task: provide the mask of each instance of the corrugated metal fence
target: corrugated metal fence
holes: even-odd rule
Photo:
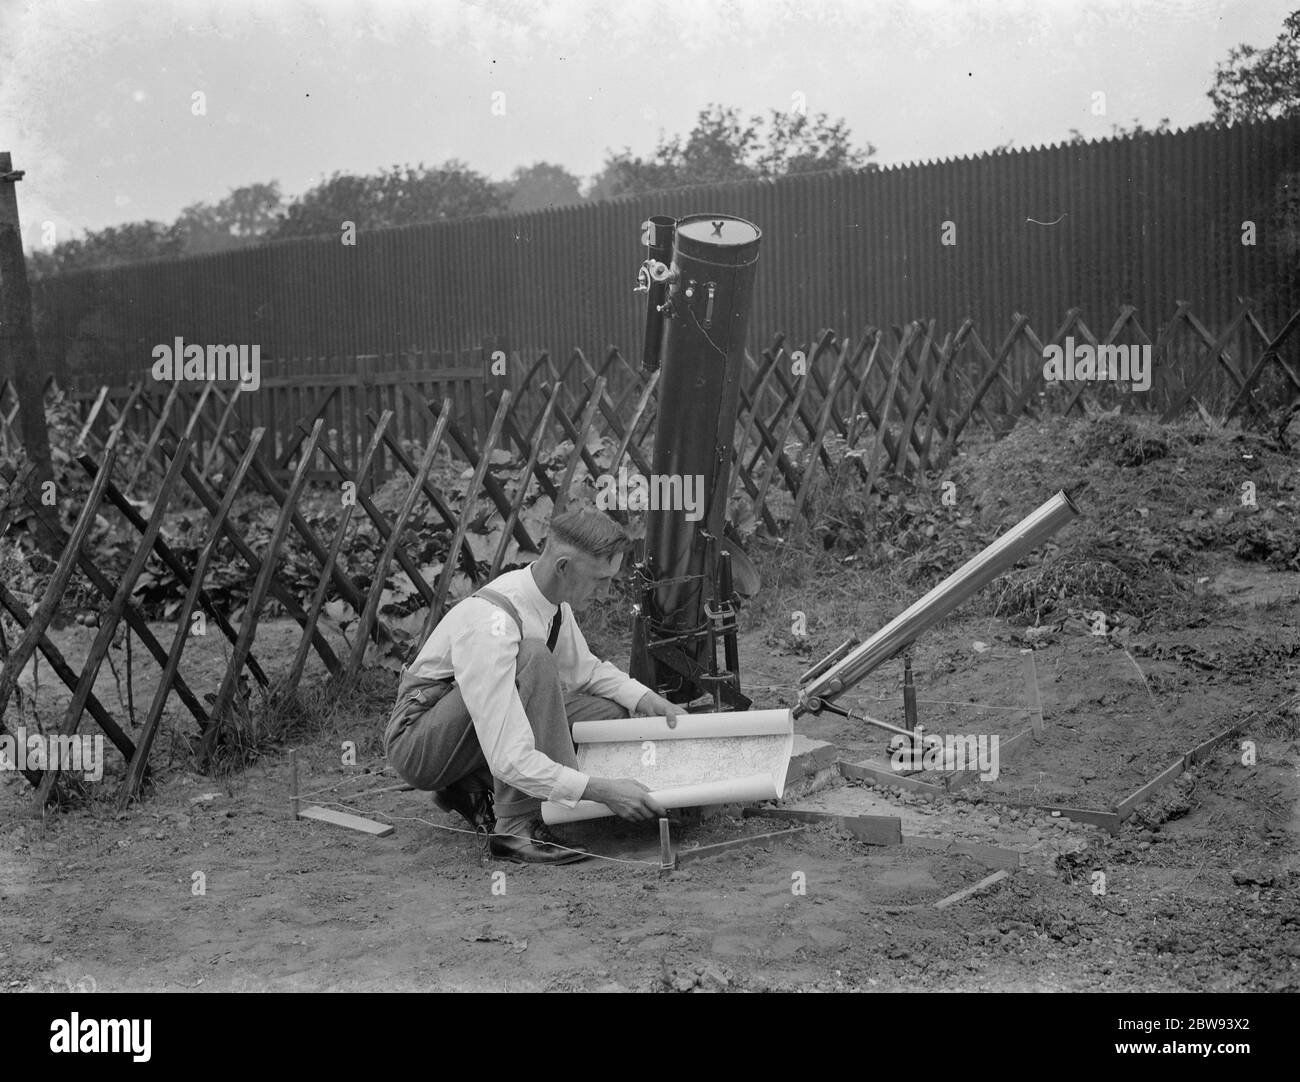
[[[583,350],[598,357],[610,342],[639,342],[644,300],[631,291],[641,257],[639,223],[652,213],[728,212],[750,218],[764,230],[750,341],[767,341],[781,328],[803,337],[833,319],[842,329],[931,317],[954,327],[968,317],[983,325],[1006,324],[1017,311],[1044,325],[1070,307],[1109,312],[1127,303],[1151,320],[1185,299],[1208,321],[1223,323],[1236,311],[1238,296],[1252,295],[1264,310],[1284,312],[1300,304],[1292,232],[1289,251],[1277,218],[1284,174],[1300,174],[1300,117],[1286,120],[1019,151],[866,172],[840,172],[674,191],[535,213],[430,224],[359,234],[353,247],[333,237],[276,243],[249,250],[61,276],[35,284],[38,336],[46,367],[68,385],[126,384],[147,372],[153,346],[179,336],[196,343],[258,343],[280,375],[349,371],[356,355],[401,356],[433,350]],[[1257,244],[1241,243],[1245,220],[1256,225]]]

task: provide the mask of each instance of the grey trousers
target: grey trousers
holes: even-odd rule
[[[389,762],[405,781],[420,790],[441,790],[472,776],[494,790],[494,813],[502,819],[539,813],[541,800],[492,777],[459,688],[454,686],[433,707],[402,728],[388,734],[386,751]],[[557,763],[577,769],[577,759],[570,729],[573,722],[627,716],[629,712],[612,700],[589,694],[564,695],[554,657],[542,642],[524,639],[519,648],[515,682],[538,749]]]

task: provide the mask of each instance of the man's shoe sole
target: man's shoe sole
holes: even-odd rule
[[[513,849],[502,852],[498,852],[495,847],[490,847],[491,856],[495,859],[524,864],[553,865],[564,865],[588,859],[593,855],[585,851],[563,849],[559,850],[559,855],[553,857],[548,854],[541,859],[531,859],[520,854],[526,850]],[[529,848],[541,848],[535,846]]]

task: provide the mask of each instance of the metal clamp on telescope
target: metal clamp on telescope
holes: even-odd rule
[[[852,637],[801,676],[795,716],[825,710],[843,717],[859,720],[913,740],[917,724],[914,689],[911,678],[911,647],[922,632],[940,621],[1080,513],[1069,496],[1063,489],[860,645]],[[904,694],[907,729],[835,706],[833,701],[885,662],[901,654],[904,660]]]

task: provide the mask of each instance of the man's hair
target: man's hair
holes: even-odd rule
[[[570,546],[598,559],[609,559],[626,551],[631,546],[631,540],[622,527],[603,513],[589,510],[573,510],[556,515],[551,519],[548,546],[552,541]]]

